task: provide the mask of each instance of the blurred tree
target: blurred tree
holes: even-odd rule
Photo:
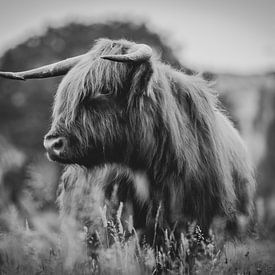
[[[273,117],[270,123],[267,131],[266,140],[266,149],[267,147],[266,153],[262,161],[259,166],[259,169],[257,174],[258,178],[258,181],[262,183],[259,189],[259,195],[263,196],[264,197],[270,197],[274,196],[275,192],[275,137],[275,115],[273,115]],[[273,109],[274,111],[275,109],[275,97],[274,95],[271,101],[271,102]],[[275,88],[274,91],[275,93]]]

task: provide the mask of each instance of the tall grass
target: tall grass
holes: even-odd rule
[[[15,207],[9,207],[3,216],[1,223],[5,224],[6,232],[2,231],[0,237],[1,272],[5,274],[75,274],[73,273],[82,274],[149,274],[163,271],[168,272],[185,272],[189,273],[190,268],[187,257],[196,252],[192,251],[193,243],[201,244],[203,249],[201,253],[197,252],[192,257],[196,258],[203,253],[206,255],[213,257],[213,246],[205,246],[203,241],[196,230],[188,238],[182,234],[180,242],[180,251],[179,255],[175,256],[175,247],[179,245],[172,235],[168,235],[168,231],[165,231],[165,245],[156,251],[145,242],[141,247],[138,235],[132,227],[133,234],[129,238],[129,228],[123,228],[120,218],[120,208],[117,215],[117,221],[107,220],[106,216],[103,216],[102,225],[106,230],[105,238],[99,237],[99,245],[95,252],[91,245],[89,233],[86,227],[81,228],[77,222],[69,217],[68,217],[61,222],[56,214],[45,213],[42,215],[32,217],[31,222],[22,219]]]
[[[2,230],[0,236],[0,274],[7,274],[168,274],[188,274],[192,272],[198,274],[273,274],[275,267],[274,263],[275,245],[267,242],[251,240],[246,243],[226,244],[223,250],[218,250],[215,246],[215,240],[205,241],[198,227],[193,224],[188,234],[181,234],[181,239],[176,241],[173,234],[169,234],[167,229],[164,233],[165,239],[165,245],[155,250],[146,243],[141,244],[137,234],[132,227],[132,236],[128,237],[129,228],[125,228],[120,224],[103,216],[102,225],[108,238],[99,237],[99,244],[96,251],[90,245],[90,238],[88,229],[69,217],[61,222],[57,214],[51,213],[45,213],[33,216],[30,221],[23,219],[15,207],[10,206],[1,217]],[[179,248],[178,254],[175,254],[175,247]],[[119,212],[117,218],[119,219]]]

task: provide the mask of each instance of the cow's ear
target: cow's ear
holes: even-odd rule
[[[149,59],[149,61],[143,62],[139,64],[136,64],[136,67],[133,74],[130,88],[130,92],[131,94],[142,95],[149,95],[150,86],[150,82],[153,74],[153,68],[152,63]]]

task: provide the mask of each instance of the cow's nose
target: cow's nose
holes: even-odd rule
[[[53,155],[60,156],[60,154],[64,152],[66,144],[66,139],[63,137],[58,137],[46,136],[44,139],[44,146],[47,151],[50,155]]]

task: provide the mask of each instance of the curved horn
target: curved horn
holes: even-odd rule
[[[86,54],[85,54],[70,58],[51,64],[40,67],[35,69],[19,72],[1,72],[0,70],[0,76],[5,78],[21,80],[40,78],[44,78],[53,77],[57,76],[64,75],[82,59]]]
[[[100,57],[103,59],[105,59],[120,62],[142,62],[150,59],[152,55],[152,48],[147,45],[143,44],[135,44],[137,45],[133,46],[134,51],[131,52],[126,54],[114,55],[104,55]]]

